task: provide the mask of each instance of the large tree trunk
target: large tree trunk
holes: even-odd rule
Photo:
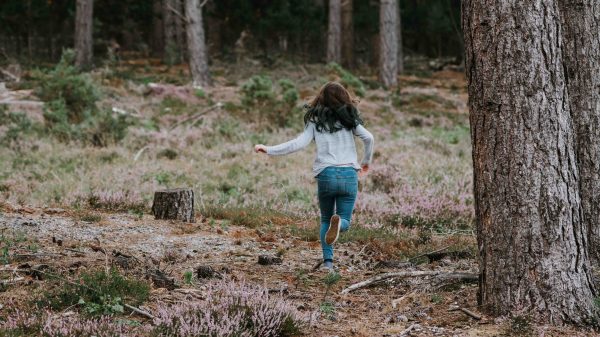
[[[464,0],[462,5],[473,151],[475,204],[479,254],[480,276],[479,302],[485,310],[494,314],[506,314],[510,312],[529,313],[538,319],[556,323],[567,322],[585,324],[594,316],[594,292],[587,251],[587,241],[582,222],[572,122],[563,68],[562,46],[558,8],[555,1],[487,0]]]
[[[187,21],[187,42],[189,55],[188,55],[190,70],[193,80],[193,85],[195,86],[202,87],[210,85],[210,79],[205,41],[205,37],[202,19],[202,11],[198,0],[185,0],[185,9]]]
[[[93,21],[93,0],[77,0],[76,5],[75,39],[75,48],[76,56],[75,60],[76,66],[83,69],[91,67],[93,55],[93,41],[92,37]]]
[[[397,0],[381,0],[380,5],[380,34],[379,77],[384,86],[388,87],[397,85],[397,72],[398,40],[397,36],[398,22],[398,15]]]
[[[596,0],[559,0],[563,33],[564,46],[563,51],[568,87],[570,108],[575,128],[575,139],[577,146],[577,160],[580,176],[579,183],[584,224],[588,230],[589,238],[590,256],[596,265],[600,260],[600,203],[598,199],[600,194],[600,42],[598,38],[600,34],[600,3]]]
[[[354,38],[353,21],[353,0],[345,0],[342,4],[342,44],[341,51],[343,63],[343,66],[347,68],[354,68],[354,47],[353,42]]]
[[[332,62],[341,63],[341,0],[329,0],[329,11],[328,26],[327,49],[327,63]]]

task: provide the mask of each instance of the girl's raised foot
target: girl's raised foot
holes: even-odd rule
[[[325,239],[326,244],[330,245],[336,242],[339,236],[340,228],[340,219],[339,215],[336,214],[331,217],[330,224],[328,231],[326,232]]]

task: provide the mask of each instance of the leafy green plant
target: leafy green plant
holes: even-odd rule
[[[83,307],[86,313],[93,315],[109,315],[123,312],[123,307],[125,303],[137,306],[147,300],[150,289],[149,285],[144,281],[128,278],[120,274],[115,268],[107,273],[103,271],[94,271],[81,274],[79,278],[76,282],[66,282],[60,278],[55,278],[60,286],[54,290],[46,293],[44,297],[38,301],[39,306],[60,310],[73,305],[79,305]]]
[[[324,296],[324,301],[326,300],[332,286],[339,282],[341,279],[341,275],[336,271],[332,271],[327,273],[327,275],[323,278],[323,282],[326,286],[326,290]]]
[[[326,316],[327,318],[331,319],[334,317],[335,313],[335,307],[333,303],[329,301],[325,301],[321,303],[319,307],[320,312]]]
[[[186,284],[192,284],[193,278],[193,273],[190,271],[185,271],[183,275],[185,285]]]
[[[276,87],[269,76],[259,75],[255,75],[242,85],[242,104],[246,109],[245,117],[250,118],[257,118],[261,121],[265,121],[273,123],[278,127],[288,126],[295,116],[299,115],[300,109],[295,106],[299,98],[299,94],[294,83],[288,79],[284,79],[278,80]]]
[[[366,93],[366,88],[363,82],[357,77],[343,67],[336,63],[332,62],[327,65],[330,72],[339,77],[339,82],[347,88],[355,92],[355,94],[361,97],[364,97]]]

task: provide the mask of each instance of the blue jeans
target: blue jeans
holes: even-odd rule
[[[325,169],[317,175],[318,191],[318,196],[321,215],[320,239],[323,252],[324,261],[333,261],[333,246],[325,243],[325,236],[330,224],[331,217],[337,213],[340,217],[340,231],[343,232],[349,229],[353,210],[358,190],[358,175],[356,170],[352,167],[340,167],[332,166]]]

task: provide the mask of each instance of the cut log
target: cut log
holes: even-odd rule
[[[171,189],[156,191],[154,195],[154,199],[152,209],[155,219],[165,219],[180,220],[186,222],[195,222],[194,211],[194,192],[190,189],[183,189]]]

